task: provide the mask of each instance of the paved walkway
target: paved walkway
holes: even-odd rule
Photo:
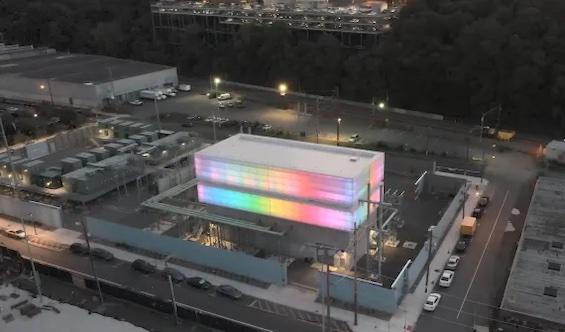
[[[323,314],[324,310],[322,304],[316,302],[317,292],[297,287],[291,285],[284,287],[272,285],[266,289],[181,266],[169,263],[168,265],[175,268],[189,276],[197,275],[205,278],[214,284],[230,284],[251,296],[308,312]],[[427,295],[424,291],[426,278],[422,278],[413,293],[408,294],[401,303],[397,311],[390,320],[384,320],[361,314],[358,318],[358,326],[353,325],[353,312],[332,306],[332,318],[348,322],[353,331],[411,331],[418,319]],[[430,274],[430,284],[435,284],[453,248],[459,237],[459,225],[463,219],[458,219],[452,226],[431,263]],[[41,247],[48,243],[57,243],[53,250],[60,250],[60,244],[69,245],[74,242],[82,242],[81,233],[66,229],[58,229],[54,231],[43,230],[38,228],[34,239],[33,246],[38,241],[36,237],[44,239],[41,243]],[[103,248],[113,253],[117,259],[130,262],[136,259],[142,258],[153,263],[159,268],[164,268],[164,261],[98,243],[94,243],[93,247]],[[486,187],[487,181],[485,180],[482,185],[480,179],[466,176],[446,173],[445,175],[461,178],[465,178],[472,184],[469,188],[468,202],[466,206],[465,215],[470,215],[480,196],[476,194],[475,185],[478,185],[481,191]],[[22,224],[5,219],[0,219],[0,228],[20,228]],[[30,234],[34,232],[32,227],[25,227]],[[429,293],[434,287],[429,287]]]

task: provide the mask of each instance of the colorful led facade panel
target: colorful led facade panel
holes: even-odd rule
[[[198,180],[198,196],[200,202],[327,228],[349,231],[367,219],[368,205],[358,200],[367,200],[367,188],[371,191],[370,197],[373,202],[380,201],[380,187],[384,178],[384,153],[336,147],[242,134],[238,134],[196,153],[194,157],[196,175]],[[372,204],[369,210],[374,211],[377,205]]]
[[[329,208],[310,204],[292,201],[222,188],[202,183],[198,183],[198,196],[200,202],[256,213],[322,227],[349,231],[353,229],[353,224],[357,216],[353,213],[349,211]],[[363,215],[363,210],[359,212]]]
[[[311,173],[302,171],[279,169],[262,165],[246,165],[207,158],[202,156],[195,156],[195,168],[198,179],[226,186],[232,186],[257,191],[262,191],[302,199],[331,203],[350,205],[356,200],[353,179]]]

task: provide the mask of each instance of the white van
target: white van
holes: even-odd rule
[[[191,90],[191,85],[189,84],[179,84],[177,88],[179,91],[190,92]]]
[[[228,100],[232,98],[231,94],[229,93],[223,93],[217,96],[218,101],[219,100]]]

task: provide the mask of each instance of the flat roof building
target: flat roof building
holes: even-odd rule
[[[355,224],[359,225],[367,217],[367,207],[358,200],[367,198],[367,187],[370,182],[372,200],[379,201],[379,187],[384,177],[384,153],[340,147],[329,146],[243,134],[239,134],[199,151],[195,155],[195,166],[198,182],[198,196],[200,202],[315,226],[349,232],[353,230]]]
[[[524,227],[502,301],[502,308],[509,311],[565,325],[565,316],[563,312],[565,305],[565,180],[551,177],[540,177],[537,182],[526,218]]]
[[[127,100],[141,90],[168,85],[178,85],[177,68],[161,65],[96,55],[62,53],[52,50],[48,52],[42,49],[33,52],[28,48],[22,47],[20,56],[0,57],[0,96],[4,98],[37,102],[52,102],[56,104],[81,107],[101,107],[110,102]]]

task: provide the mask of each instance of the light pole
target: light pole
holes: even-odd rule
[[[88,253],[91,269],[97,288],[100,301],[102,303],[104,302],[100,284],[95,268],[93,259],[91,251],[91,248],[89,240],[88,231],[86,225],[84,221],[84,218],[80,218],[80,222],[87,246]]]
[[[429,278],[430,268],[431,257],[432,253],[433,237],[433,229],[436,227],[432,225],[428,229],[428,255],[426,264],[427,266],[426,272],[425,287],[425,293],[429,292],[428,291]]]
[[[215,77],[213,81],[214,82],[216,95],[220,94],[218,92],[218,87],[221,82],[221,79],[219,77]]]
[[[171,299],[173,307],[173,311],[175,319],[176,324],[179,325],[178,315],[177,308],[176,300],[174,290],[171,274],[167,272],[168,281],[171,294]],[[164,260],[164,265],[166,269],[168,261],[171,257],[170,255],[166,256]]]
[[[155,94],[153,101],[154,99],[154,108],[156,115],[157,123],[159,132],[160,130],[161,132],[161,127],[160,116],[159,109],[157,104],[157,100],[158,98]]]
[[[283,96],[287,95],[288,87],[286,83],[280,83],[278,86],[278,90],[280,95]]]
[[[485,166],[485,159],[484,161],[485,155],[485,151],[484,146],[482,142],[483,138],[484,127],[485,117],[490,113],[496,110],[499,113],[498,118],[500,118],[501,106],[499,103],[496,107],[494,107],[487,111],[482,113],[480,120],[480,138],[479,143],[480,141],[482,155],[481,157],[481,161],[483,165],[483,169],[481,173],[481,184],[483,181],[483,174]]]
[[[34,229],[34,234],[37,235],[36,223],[33,220],[33,213],[28,213],[27,216],[29,216],[29,220],[32,224]]]
[[[31,264],[34,279],[37,293],[40,298],[40,302],[43,303],[43,296],[42,296],[40,279],[36,269],[34,260],[31,253],[31,246],[30,246],[26,230],[25,225],[23,214],[20,214],[21,221],[25,239],[30,262]],[[0,115],[0,127],[7,154],[13,181],[12,183],[13,187],[13,193],[15,199],[19,199],[17,191],[17,177],[14,166],[12,160],[12,152],[9,147],[1,114]]]
[[[43,84],[42,84],[38,87],[42,90],[48,90],[48,91],[50,95],[50,100],[52,105],[54,105],[54,99],[52,90],[51,85],[51,78],[48,78],[47,81],[47,86]]]
[[[343,119],[339,118],[337,120],[337,130],[336,145],[339,146],[340,132],[340,125],[342,120]]]

